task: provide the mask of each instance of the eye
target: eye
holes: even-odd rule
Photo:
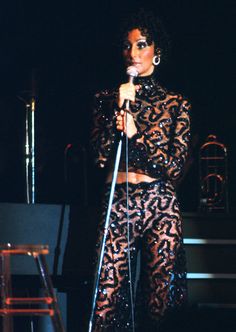
[[[142,49],[148,46],[148,45],[147,41],[143,40],[142,41],[138,41],[137,43],[137,47],[138,49]]]
[[[123,50],[129,50],[131,47],[130,43],[126,41],[126,42],[123,43]]]

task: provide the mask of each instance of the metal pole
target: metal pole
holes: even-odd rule
[[[26,200],[27,204],[30,204],[30,184],[29,179],[30,169],[30,151],[29,126],[29,118],[30,108],[30,104],[26,103],[26,110],[25,129],[25,167],[25,171],[26,189]]]
[[[25,132],[26,130],[25,136],[26,134],[25,141],[25,166],[26,188],[26,198],[27,204],[34,204],[35,202],[35,99],[36,98],[32,97],[30,103],[26,103],[26,113]]]
[[[97,272],[95,278],[93,294],[92,308],[89,323],[89,327],[88,332],[92,332],[93,324],[95,309],[99,283],[104,253],[105,249],[106,237],[107,237],[111,211],[114,193],[116,182],[118,170],[120,159],[122,147],[122,141],[123,133],[121,133],[121,138],[118,145],[113,175],[109,199],[108,206],[105,223],[104,228],[104,232],[102,242],[101,240],[100,251],[99,260],[97,264]]]
[[[34,204],[35,202],[35,98],[33,97],[31,101],[31,203]]]

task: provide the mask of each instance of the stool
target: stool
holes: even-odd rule
[[[49,249],[47,245],[13,245],[9,243],[7,244],[0,244],[0,280],[1,302],[0,315],[3,316],[2,322],[3,332],[13,332],[13,322],[12,318],[16,315],[21,316],[50,316],[55,332],[65,332],[56,296],[54,292],[45,257],[45,255],[49,253]],[[34,258],[38,271],[45,297],[12,297],[12,291],[10,261],[10,255],[28,255]],[[24,308],[26,304],[36,305],[43,304],[48,307],[45,309],[35,308]],[[18,304],[17,308],[13,307]]]

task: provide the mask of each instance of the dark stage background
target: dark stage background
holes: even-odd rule
[[[0,202],[25,202],[24,157],[24,138],[25,104],[22,99],[27,99],[32,92],[36,97],[36,203],[49,203],[78,202],[82,199],[91,204],[96,203],[95,188],[101,185],[85,153],[88,147],[88,136],[91,112],[91,104],[94,92],[104,87],[114,86],[125,79],[120,58],[114,45],[114,35],[117,23],[124,12],[144,4],[140,1],[101,1],[85,2],[72,1],[61,4],[55,1],[15,1],[0,3],[0,79],[1,83],[0,94]],[[191,100],[193,107],[193,139],[195,143],[193,151],[193,162],[187,172],[179,188],[179,193],[183,210],[196,211],[198,207],[198,151],[208,134],[215,134],[221,142],[227,146],[229,159],[229,194],[231,210],[236,206],[235,169],[236,142],[235,137],[235,31],[235,2],[230,0],[222,1],[206,1],[154,0],[144,2],[146,7],[155,8],[164,22],[173,43],[168,64],[160,68],[160,81],[168,88],[185,94]],[[65,182],[65,164],[67,171],[67,186]],[[83,182],[87,172],[88,186]]]
[[[52,255],[48,257],[51,269],[55,259],[53,251],[59,237],[60,225],[64,223],[61,240],[61,256],[59,262],[59,270],[63,270],[62,280],[60,273],[53,280],[59,292],[67,292],[67,305],[62,307],[67,316],[67,330],[72,332],[81,330],[83,316],[88,315],[90,283],[92,270],[91,266],[98,216],[98,206],[102,189],[102,176],[93,166],[88,153],[90,123],[92,110],[91,105],[95,91],[105,87],[112,87],[127,79],[124,73],[121,59],[115,46],[115,35],[117,23],[125,12],[143,5],[157,11],[165,24],[172,41],[172,48],[167,64],[160,67],[159,74],[161,83],[171,90],[182,93],[192,102],[193,143],[192,160],[178,189],[186,227],[184,236],[226,240],[225,247],[186,245],[187,253],[188,271],[193,273],[200,272],[235,274],[235,251],[226,241],[235,239],[235,214],[228,216],[198,216],[199,169],[198,164],[199,149],[209,134],[215,134],[228,150],[229,201],[231,213],[236,211],[236,129],[235,103],[236,77],[235,64],[236,4],[234,0],[216,1],[165,0],[75,1],[62,2],[51,0],[45,1],[13,0],[0,2],[0,10],[0,218],[2,225],[2,241],[22,243],[28,240],[45,243],[45,238],[50,245]],[[24,170],[25,130],[26,103],[32,95],[36,98],[36,201],[35,205],[21,204],[26,202]],[[191,302],[196,303],[235,303],[234,279],[194,279],[189,281]],[[235,331],[235,309],[226,316],[219,312],[204,311],[202,315],[188,314],[186,318],[192,326],[185,331],[199,331],[198,326],[208,320],[210,328],[200,331]],[[230,323],[234,329],[226,328]]]

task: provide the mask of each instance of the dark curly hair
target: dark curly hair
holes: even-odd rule
[[[136,11],[130,13],[126,13],[126,16],[122,19],[120,24],[118,36],[119,41],[119,47],[121,47],[126,39],[129,31],[135,29],[139,29],[143,35],[147,38],[147,42],[150,46],[154,41],[155,49],[155,53],[160,52],[162,60],[166,61],[168,54],[170,50],[170,40],[168,35],[161,20],[155,15],[153,11],[147,10],[141,8]]]

